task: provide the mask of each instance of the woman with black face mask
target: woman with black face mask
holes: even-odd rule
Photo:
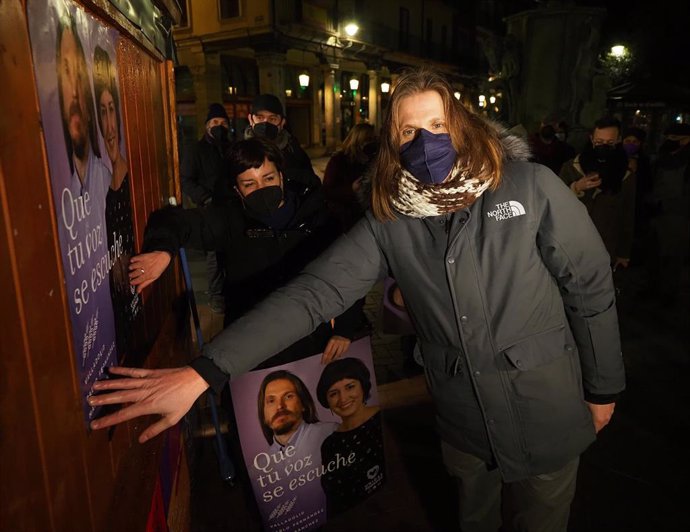
[[[144,266],[142,285],[148,277],[153,280],[164,270],[180,246],[222,251],[226,258],[224,262],[225,326],[233,322],[275,289],[285,284],[331,243],[341,232],[337,222],[327,211],[320,189],[310,189],[302,184],[285,180],[282,171],[282,156],[277,146],[268,140],[254,138],[236,143],[229,148],[226,157],[230,176],[234,176],[232,185],[235,200],[222,205],[212,205],[204,209],[187,209],[167,208],[153,213],[149,219],[145,235],[143,262],[156,257],[153,266]],[[335,318],[334,323],[324,322],[313,332],[277,354],[263,365],[268,367],[323,352],[325,361],[343,355],[355,335],[366,329],[362,300]]]

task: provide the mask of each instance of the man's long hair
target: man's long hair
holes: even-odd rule
[[[397,176],[401,169],[399,154],[401,129],[399,110],[401,101],[406,97],[429,91],[436,91],[441,97],[443,102],[447,127],[454,147],[458,154],[458,159],[471,176],[483,182],[492,181],[491,189],[495,189],[500,183],[502,167],[503,151],[497,132],[480,117],[467,110],[453,95],[453,90],[444,77],[438,72],[429,68],[405,71],[399,78],[391,97],[390,103],[381,128],[381,145],[373,174],[371,207],[374,215],[379,221],[394,220],[395,216],[391,199],[397,194]]]
[[[319,421],[314,401],[309,391],[301,379],[289,371],[283,370],[277,370],[267,375],[263,380],[261,384],[257,400],[258,408],[258,416],[263,434],[268,444],[271,445],[274,439],[274,434],[272,429],[266,422],[264,418],[264,407],[266,387],[271,382],[282,379],[290,381],[293,385],[304,409],[303,414],[303,421],[308,424],[315,423]]]
[[[60,114],[67,150],[70,172],[74,172],[74,164],[72,159],[73,151],[73,146],[68,126],[65,122],[64,117],[64,110],[65,102],[63,101],[62,84],[60,64],[61,64],[61,44],[63,35],[65,31],[72,33],[76,43],[79,57],[79,65],[83,70],[82,74],[83,92],[86,99],[85,105],[88,116],[86,118],[88,122],[88,133],[92,151],[97,157],[101,157],[98,141],[95,121],[94,116],[94,100],[89,79],[85,55],[82,43],[77,30],[75,21],[67,10],[63,14],[58,17],[59,22],[57,30],[56,51],[56,70],[58,89],[58,93],[60,108]]]

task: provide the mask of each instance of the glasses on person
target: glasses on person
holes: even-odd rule
[[[274,125],[279,125],[282,119],[280,116],[272,113],[259,112],[253,115],[255,122],[268,122]]]
[[[613,147],[618,143],[614,140],[610,140],[594,139],[593,141],[593,145],[596,146],[606,146]]]

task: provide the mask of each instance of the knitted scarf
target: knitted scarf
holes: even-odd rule
[[[451,172],[450,177],[440,184],[426,184],[419,181],[409,172],[402,167],[398,176],[397,191],[397,197],[392,198],[392,203],[397,211],[407,216],[418,218],[441,215],[454,212],[470,206],[485,190],[491,186],[491,181],[482,182],[470,176],[468,172],[458,161]]]

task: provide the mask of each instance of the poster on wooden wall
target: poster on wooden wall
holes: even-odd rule
[[[97,416],[97,411],[86,402],[95,381],[127,350],[129,335],[140,308],[139,297],[128,283],[128,263],[134,249],[129,169],[125,144],[116,58],[117,31],[105,25],[74,2],[62,0],[30,0],[28,4],[28,17],[34,66],[56,222],[72,331],[75,361],[79,377],[86,423]]]
[[[369,336],[352,343],[345,356],[325,365],[321,361],[321,354],[276,367],[252,371],[233,379],[230,384],[240,441],[246,466],[265,530],[277,532],[307,531],[319,528],[330,518],[360,503],[382,487],[385,479],[385,467],[381,420]]]

